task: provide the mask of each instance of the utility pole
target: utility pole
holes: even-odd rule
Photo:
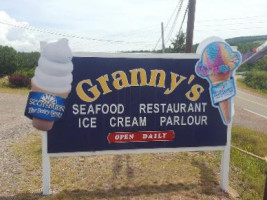
[[[161,29],[162,43],[162,53],[165,53],[165,49],[164,38],[164,29],[163,22],[161,22]]]
[[[193,38],[194,27],[195,15],[195,10],[196,0],[189,0],[188,17],[187,24],[186,41],[186,53],[190,53],[192,52]]]

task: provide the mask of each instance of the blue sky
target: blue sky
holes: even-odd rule
[[[162,21],[166,24],[179,0],[89,0],[38,0],[1,0],[0,7],[0,22],[3,21],[19,26],[28,25],[55,32],[58,32],[92,38],[108,40],[118,40],[124,42],[99,42],[79,39],[69,38],[71,47],[75,51],[121,51],[125,50],[154,49],[156,43],[160,36],[160,22]],[[267,34],[267,15],[266,11],[267,5],[267,0],[197,0],[196,11],[196,18],[194,38],[194,43],[199,42],[209,36],[214,35],[221,37],[224,39],[232,37],[252,35],[260,35]],[[52,40],[60,38],[61,36],[30,30],[0,24],[0,44],[12,46],[20,51],[30,51],[39,50],[39,40]],[[182,14],[179,15],[177,24],[171,37],[172,39],[179,30],[179,24],[182,20]],[[171,43],[168,37],[171,24],[165,31],[166,40],[168,41],[167,46]],[[181,11],[183,12],[186,6],[187,0],[185,0]],[[183,28],[185,32],[186,22]]]

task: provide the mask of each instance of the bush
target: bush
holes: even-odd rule
[[[36,67],[29,69],[20,69],[13,73],[15,74],[12,75],[19,75],[24,76],[30,78],[32,78],[34,76],[35,68]]]
[[[251,71],[246,73],[244,81],[246,85],[255,89],[264,90],[262,91],[267,91],[267,71]]]
[[[17,64],[16,59],[17,52],[12,47],[2,46],[0,44],[0,78],[1,78],[7,75],[13,74],[18,68]]]
[[[31,79],[29,77],[21,75],[10,75],[8,78],[10,86],[15,87],[30,87],[31,83]]]

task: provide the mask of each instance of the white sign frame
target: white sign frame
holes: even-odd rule
[[[222,151],[221,163],[220,170],[220,188],[225,191],[228,191],[229,181],[230,156],[231,138],[231,133],[232,123],[227,128],[227,142],[225,146],[215,146],[193,147],[188,147],[180,148],[182,147],[172,148],[162,148],[152,149],[118,150],[101,151],[91,152],[84,152],[62,153],[48,153],[47,136],[47,132],[43,131],[42,134],[42,171],[43,195],[51,195],[51,188],[50,181],[51,173],[50,158],[55,157],[78,156],[106,155],[109,154],[115,155],[116,154],[130,154],[153,153],[183,152],[204,151]],[[74,57],[99,57],[134,58],[163,58],[168,59],[172,58],[175,59],[179,58],[186,59],[199,59],[201,55],[193,54],[123,54],[113,53],[115,54],[107,53],[74,53]],[[234,106],[232,99],[231,101],[231,105]]]

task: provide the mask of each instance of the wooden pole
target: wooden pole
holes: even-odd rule
[[[196,0],[189,0],[188,17],[187,24],[186,41],[186,53],[190,53],[192,52],[193,38],[194,27],[195,15],[195,10]]]
[[[162,43],[162,53],[165,53],[165,48],[164,35],[164,29],[163,22],[161,22],[161,29]]]

